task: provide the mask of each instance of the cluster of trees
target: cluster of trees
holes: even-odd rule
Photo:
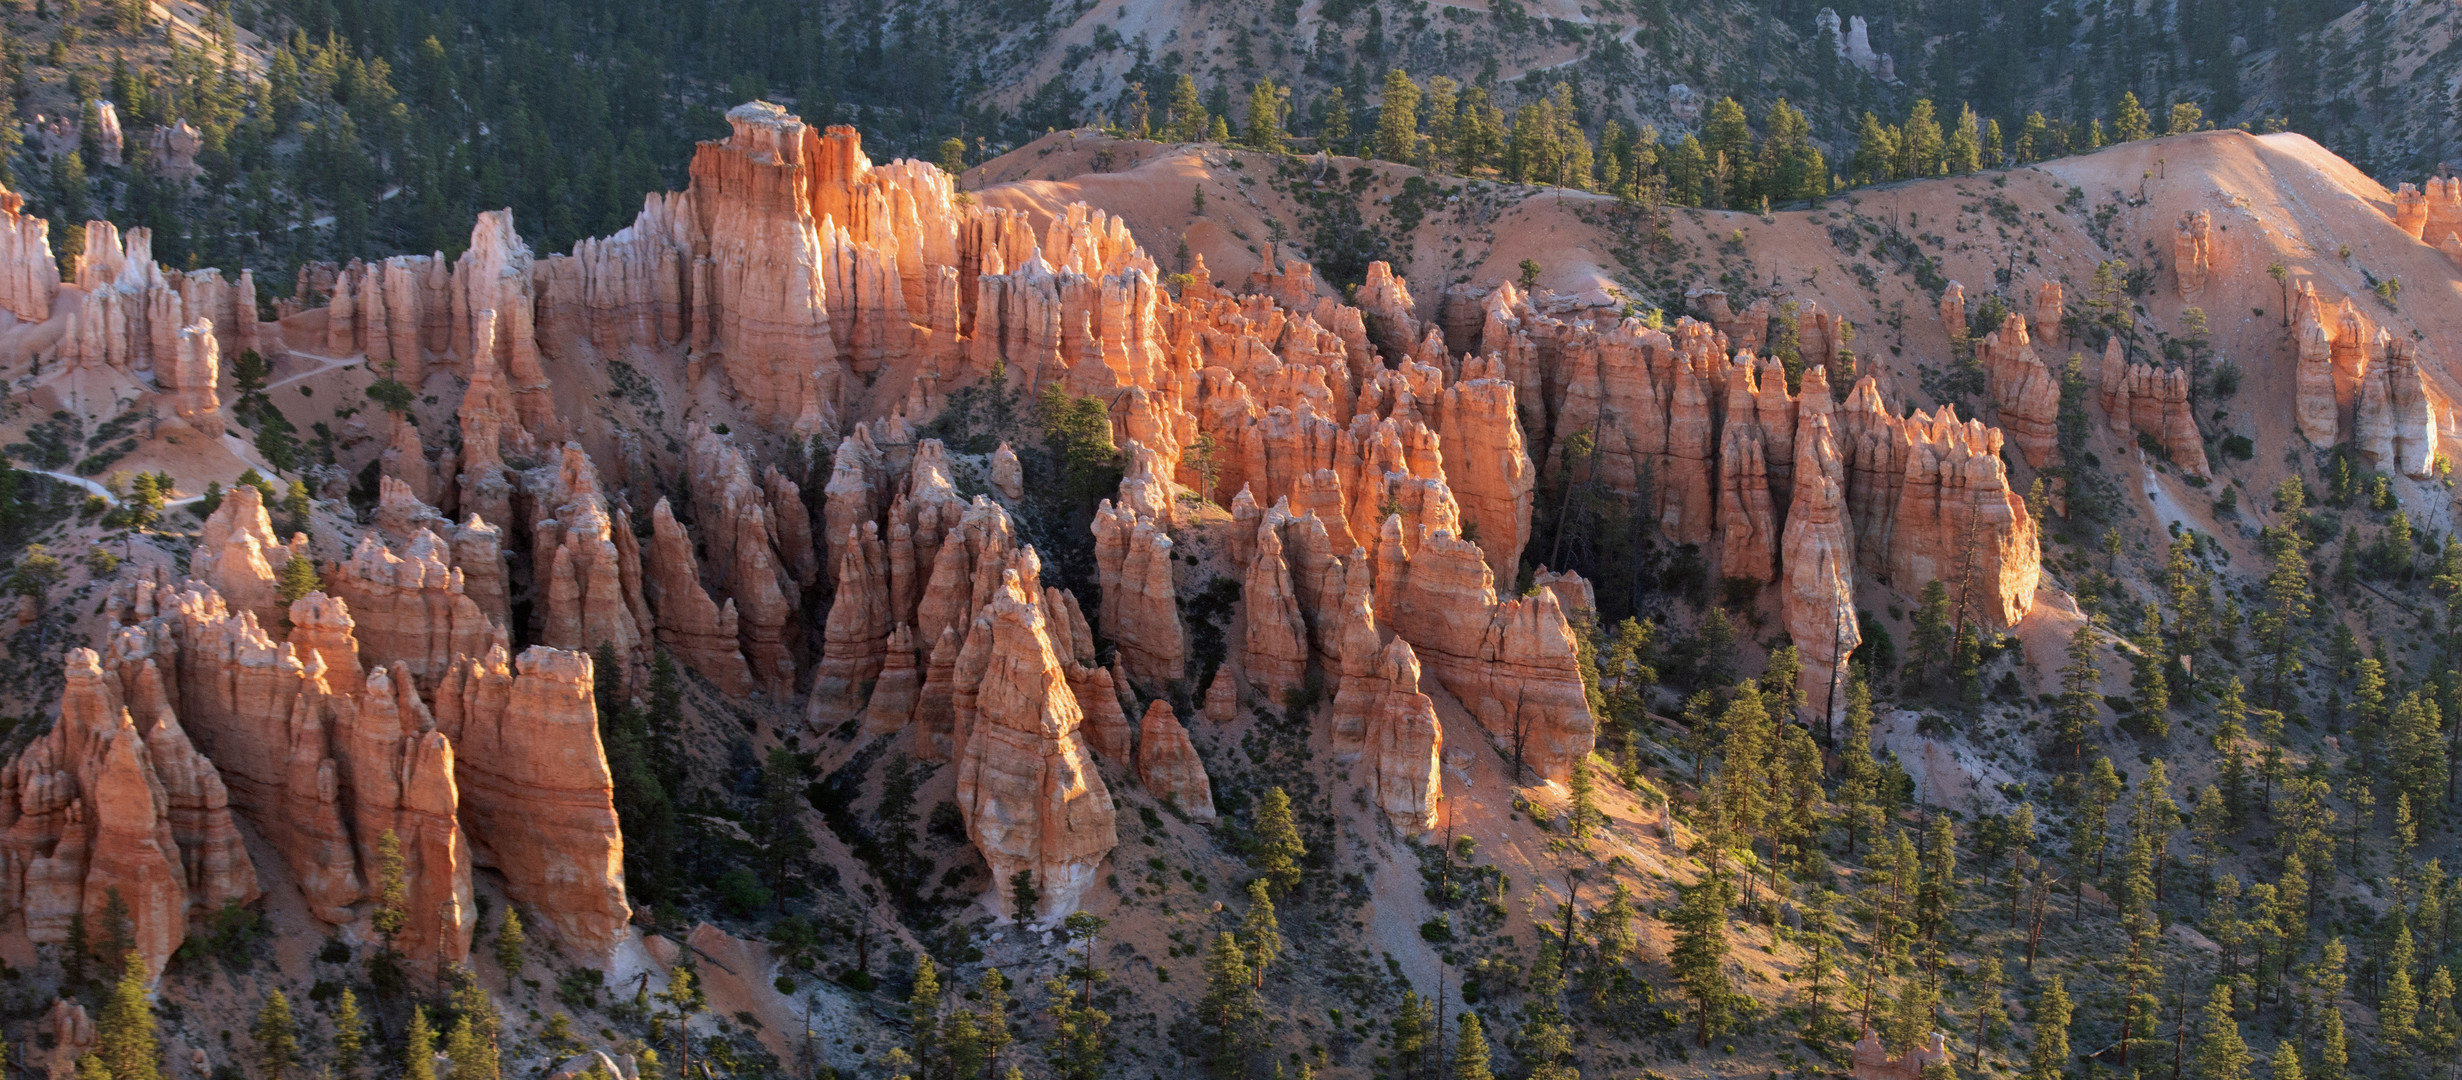
[[[1266,77],[1251,84],[1242,120],[1211,111],[1193,76],[1179,73],[1159,114],[1149,103],[1143,85],[1131,85],[1110,119],[1111,129],[1125,136],[1180,141],[1220,140],[1278,153],[1301,146],[1420,166],[1435,171],[1605,192],[1630,200],[1719,209],[1743,209],[1818,199],[1837,188],[2009,167],[2151,136],[2194,132],[2206,123],[2199,105],[2179,101],[2160,129],[2132,91],[2120,96],[2108,135],[2100,116],[2078,123],[2029,112],[2009,138],[1999,119],[1981,117],[1969,103],[1945,121],[1932,100],[1918,97],[1898,124],[1864,113],[1844,175],[1836,174],[1815,140],[1811,119],[1781,96],[1764,109],[1757,130],[1742,104],[1728,96],[1709,105],[1698,130],[1664,137],[1653,125],[1630,127],[1613,117],[1594,123],[1593,110],[1576,101],[1570,83],[1557,82],[1507,112],[1482,85],[1464,86],[1441,74],[1419,82],[1399,67],[1388,71],[1377,104],[1350,101],[1341,86],[1330,87],[1310,108],[1296,108],[1291,88]]]

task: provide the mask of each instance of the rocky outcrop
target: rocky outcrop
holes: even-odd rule
[[[0,774],[0,910],[18,915],[29,939],[52,944],[66,940],[72,918],[100,928],[109,908],[124,907],[130,941],[151,976],[158,976],[185,936],[189,918],[258,897],[257,876],[238,840],[219,773],[193,746],[163,700],[150,701],[142,730],[125,703],[118,678],[104,670],[95,651],[78,647],[67,654],[59,720]]]
[[[1105,502],[1097,511],[1093,524],[1100,604],[1098,611],[1103,630],[1118,648],[1123,668],[1132,680],[1157,691],[1183,676],[1186,649],[1178,613],[1173,568],[1173,542],[1159,525],[1138,516],[1135,511]]]
[[[831,711],[842,713],[861,706],[861,689],[881,672],[894,622],[890,602],[891,571],[875,524],[867,521],[832,542],[838,556],[836,596],[823,627],[823,650],[811,691],[811,716],[817,721]]]
[[[1307,632],[1280,531],[1269,524],[1258,531],[1254,556],[1250,559],[1243,583],[1242,599],[1244,608],[1242,666],[1253,690],[1274,707],[1280,707],[1286,692],[1302,685],[1309,657]]]
[[[449,545],[433,532],[421,528],[399,556],[374,533],[364,534],[348,559],[336,564],[326,587],[331,595],[345,602],[355,622],[360,655],[373,667],[400,663],[416,685],[431,694],[457,657],[483,655],[491,648],[508,644],[506,627],[486,615],[467,592],[465,575],[452,565]]]
[[[204,524],[198,544],[190,557],[190,575],[214,588],[231,607],[255,613],[261,623],[277,626],[283,614],[276,574],[281,564],[306,551],[304,537],[297,537],[288,546],[276,538],[260,492],[250,485],[234,485]]]
[[[2297,427],[2316,446],[2329,446],[2339,441],[2339,410],[2336,393],[2331,335],[2314,304],[2303,304],[2294,330],[2296,351],[2295,408]]]
[[[1967,605],[1987,626],[2011,627],[2031,609],[2040,576],[2039,533],[2022,497],[2010,489],[1998,431],[1975,421],[1958,422],[1953,409],[1945,405],[1929,416],[1918,413],[1900,422],[1903,471],[1884,546],[1884,570],[1891,584],[1910,590],[1937,578],[1947,583],[1953,604]]]
[[[1021,462],[1008,442],[1002,441],[991,456],[988,482],[992,493],[1005,504],[1014,505],[1024,499],[1024,480]]]
[[[1149,705],[1141,721],[1136,761],[1139,783],[1156,798],[1168,802],[1195,820],[1212,822],[1216,817],[1208,775],[1188,736],[1167,701],[1157,699]]]
[[[382,880],[376,870],[386,865],[388,842],[399,851],[406,891],[403,927],[393,940],[415,974],[428,981],[467,959],[476,922],[471,883],[472,855],[459,823],[459,795],[453,747],[413,688],[409,671],[399,664],[370,671],[364,697],[338,700],[333,734],[342,783],[349,792],[349,818],[360,865],[370,880]]]
[[[2438,434],[2415,347],[2409,340],[2386,336],[2380,341],[2384,361],[2367,378],[2357,415],[2354,442],[2373,467],[2400,472],[2415,479],[2430,476],[2437,456]]]
[[[1399,518],[1388,518],[1375,557],[1377,612],[1413,649],[1428,671],[1467,708],[1513,761],[1547,779],[1568,778],[1573,762],[1593,749],[1596,726],[1579,673],[1577,640],[1552,590],[1501,601],[1477,547],[1441,531],[1421,530],[1416,544],[1404,544]]]
[[[1942,324],[1949,337],[1954,340],[1968,333],[1965,294],[1961,283],[1951,280],[1945,288],[1938,303],[1938,309]]]
[[[716,604],[702,586],[698,562],[690,536],[675,519],[667,499],[662,497],[653,507],[651,549],[644,586],[655,615],[657,640],[682,663],[712,681],[722,692],[732,695],[748,694],[752,687],[751,673],[739,645],[737,614],[732,600]]]
[[[203,134],[183,117],[168,125],[156,127],[149,140],[148,166],[154,174],[168,180],[183,182],[196,180],[204,176],[204,170],[194,159],[203,146]]]
[[[2101,401],[2114,434],[2126,441],[2141,433],[2151,437],[2164,448],[2165,456],[2189,475],[2204,478],[2211,476],[2202,441],[2195,425],[2188,372],[2183,369],[2161,369],[2145,364],[2128,365],[2122,362],[2118,337],[2112,338],[2096,375]]]
[[[1384,689],[1366,718],[1363,747],[1369,798],[1401,829],[1423,830],[1434,827],[1441,798],[1443,733],[1432,699],[1419,691],[1420,665],[1408,642],[1398,637],[1376,656],[1376,681]]]
[[[992,905],[1004,917],[1049,924],[1077,908],[1081,895],[1116,842],[1113,801],[1081,732],[1082,711],[1068,686],[1045,612],[1017,569],[1008,569],[969,634],[968,657],[960,660],[958,695],[971,697],[971,708],[960,706],[961,742],[956,797],[969,836],[989,866]],[[1024,873],[1040,896],[1035,911],[1012,911],[1013,879]]]
[[[2199,209],[2185,214],[2175,226],[2173,245],[2173,262],[2179,294],[2184,301],[2194,303],[2202,297],[2204,288],[2216,265],[2215,252],[2216,240],[2211,211]]]
[[[625,936],[630,910],[625,898],[622,843],[612,799],[613,781],[599,740],[592,659],[584,654],[532,646],[509,666],[503,648],[491,649],[481,658],[460,657],[437,693],[436,728],[452,741],[461,817],[470,826],[475,861],[502,873],[506,890],[560,946],[594,965],[606,963]]]
[[[1758,419],[1759,388],[1752,358],[1740,353],[1728,373],[1725,414],[1719,456],[1717,576],[1726,579],[1745,579],[1764,584],[1773,581],[1778,532],[1777,518],[1772,505],[1764,433]],[[1783,381],[1777,391],[1784,395]]]
[[[1836,678],[1861,639],[1854,599],[1853,533],[1847,518],[1845,461],[1835,442],[1827,415],[1814,415],[1800,433],[1795,496],[1788,513],[1783,550],[1785,581],[1781,598],[1782,620],[1801,661],[1797,682],[1802,717],[1826,716],[1837,701]]]
[[[2065,335],[2065,302],[2063,286],[2057,281],[2045,280],[2038,284],[2033,303],[2031,326],[2035,339],[2051,350],[2061,348]]]
[[[6,310],[20,322],[39,323],[48,320],[61,283],[59,266],[51,251],[48,219],[24,212],[24,197],[0,187],[0,310]]]
[[[1386,262],[1379,260],[1368,263],[1363,283],[1355,290],[1354,302],[1362,314],[1369,339],[1387,359],[1396,361],[1410,354],[1422,337],[1423,330],[1416,316],[1407,282],[1394,273]]]
[[[170,401],[173,414],[190,429],[208,437],[220,436],[224,425],[216,385],[219,378],[218,347],[210,320],[198,320],[179,331],[175,353],[157,367],[157,384]]]
[[[1458,382],[1446,388],[1438,405],[1436,428],[1443,441],[1442,474],[1459,505],[1465,531],[1472,533],[1488,556],[1490,567],[1501,578],[1517,576],[1522,552],[1529,539],[1537,471],[1526,450],[1517,414],[1515,385],[1502,379],[1480,378]]]
[[[565,443],[554,465],[533,470],[523,487],[535,495],[532,553],[538,641],[554,648],[586,652],[603,646],[627,656],[653,635],[637,557],[627,558],[630,535],[619,543],[594,462],[576,443]],[[468,655],[482,655],[485,650],[467,650]]]
[[[758,420],[811,435],[834,427],[838,392],[838,350],[823,284],[821,223],[813,205],[814,188],[829,172],[817,134],[796,117],[768,102],[754,102],[729,110],[730,138],[700,143],[690,169],[692,211],[707,240],[706,271],[696,265],[693,289],[695,345],[717,353],[728,385]]]
[[[2012,313],[1976,346],[1977,356],[1986,371],[1990,394],[2005,437],[2018,448],[2029,468],[2044,469],[2057,460],[2057,428],[2060,393],[2058,380],[2036,354],[2025,317]]]
[[[2445,249],[2449,238],[2462,231],[2462,177],[2432,177],[2424,182],[2424,191],[2405,182],[2394,195],[2395,207],[2394,221],[2404,232],[2432,246]]]

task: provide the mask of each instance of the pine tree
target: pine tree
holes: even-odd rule
[[[1202,140],[1209,129],[1210,121],[1194,79],[1183,72],[1176,79],[1166,107],[1167,120],[1162,134],[1164,142],[1192,142]]]
[[[2225,982],[2214,985],[2204,1009],[2195,1063],[2197,1080],[2249,1080],[2248,1067],[2254,1059],[2242,1038],[2237,1021],[2232,1012],[2232,984]]]
[[[1458,125],[1459,85],[1449,77],[1439,75],[1430,78],[1425,88],[1422,109],[1425,127],[1430,140],[1430,169],[1450,168],[1456,160],[1456,132]]]
[[[124,954],[121,976],[106,999],[96,1025],[95,1054],[114,1080],[162,1080],[161,1061],[156,1022],[147,990],[148,972],[143,957],[132,949]]]
[[[2100,698],[2101,672],[2094,661],[2099,639],[2098,616],[2083,622],[2071,636],[2061,674],[2062,691],[2055,709],[2056,738],[2067,748],[2072,766],[2083,766],[2086,739],[2098,724],[2097,708]]]
[[[1267,152],[1280,152],[1284,147],[1283,116],[1288,107],[1289,90],[1276,84],[1270,78],[1257,81],[1252,88],[1248,101],[1248,116],[1242,132],[1242,141],[1250,147]]]
[[[498,1047],[501,1019],[489,995],[466,967],[452,972],[455,987],[451,1000],[457,1018],[447,1040],[447,1056],[454,1064],[453,1077],[457,1080],[502,1080]]]
[[[289,1002],[278,987],[269,991],[258,1012],[251,1034],[255,1043],[257,1063],[263,1080],[280,1080],[289,1069],[297,1063],[299,1046],[297,1027]]]
[[[2314,1080],[2348,1080],[2348,1045],[2343,1016],[2339,1007],[2329,1007],[2323,1010],[2324,1032],[2319,1041],[2318,1060]]]
[[[1376,156],[1391,161],[1408,163],[1416,160],[1417,118],[1420,89],[1401,68],[1393,68],[1385,76],[1375,139]]]
[[[1759,158],[1743,107],[1733,97],[1725,97],[1714,103],[1709,109],[1703,125],[1703,149],[1714,162],[1723,158],[1734,170],[1725,186],[1725,207],[1743,207],[1749,205],[1761,194],[1755,163]]]
[[[434,1039],[424,1006],[414,1004],[405,1045],[403,1080],[436,1080],[433,1060],[435,1055]]]
[[[1950,125],[1944,145],[1945,168],[1951,175],[1962,175],[1976,171],[1982,167],[1982,138],[1979,119],[1971,107],[1962,105],[1958,119]]]
[[[1913,620],[1912,646],[1907,666],[1907,678],[1917,689],[1927,685],[1933,665],[1944,663],[1949,657],[1952,643],[1953,615],[1945,581],[1935,578],[1924,584]]]
[[[2114,135],[2117,141],[2134,141],[2148,138],[2151,134],[2151,119],[2133,92],[2124,92],[2119,103],[2114,123]]]
[[[2305,1080],[2296,1039],[2284,1039],[2279,1042],[2271,1062],[2272,1080]]]
[[[496,958],[509,982],[518,978],[525,964],[524,948],[526,937],[518,912],[508,904],[505,916],[498,932],[495,950]]]
[[[1008,1020],[1008,980],[998,968],[987,968],[978,982],[977,994],[982,1006],[978,1023],[981,1031],[980,1037],[985,1066],[984,1071],[987,1078],[998,1068],[1002,1054],[1013,1039]]]
[[[1974,974],[1974,994],[1976,1001],[1974,1016],[1976,1031],[1972,1064],[1980,1065],[1982,1054],[1987,1050],[1998,1050],[2009,1025],[2009,1018],[2002,997],[2004,975],[1999,957],[1987,956],[1977,962]]]
[[[1207,1029],[1208,1061],[1216,1076],[1226,1078],[1244,1075],[1245,1058],[1255,1041],[1255,1026],[1262,1011],[1245,950],[1231,933],[1219,933],[1204,962],[1208,980],[1206,992],[1198,1006],[1199,1022]]]
[[[1588,838],[1593,827],[1603,821],[1603,816],[1597,807],[1590,758],[1586,753],[1574,762],[1569,781],[1569,796],[1566,816],[1568,832],[1576,839]]]
[[[942,993],[936,965],[928,954],[918,953],[906,1012],[909,1024],[909,1052],[917,1066],[928,1076],[937,1074],[942,1053],[942,1046],[939,1015]]]
[[[1944,139],[1936,114],[1934,103],[1927,99],[1919,99],[1913,103],[1902,129],[1899,174],[1906,178],[1921,178],[1939,175],[1944,165]]]
[[[1870,748],[1873,711],[1870,689],[1861,667],[1857,664],[1850,683],[1846,733],[1841,750],[1843,776],[1838,792],[1839,819],[1847,832],[1847,856],[1853,859],[1859,832],[1877,833],[1886,824],[1886,815],[1881,805],[1880,770]]]
[[[334,1073],[338,1080],[355,1080],[360,1066],[365,1045],[366,1031],[354,992],[346,986],[341,990],[333,1012]]]
[[[1108,1034],[1109,1014],[1084,1003],[1070,993],[1065,980],[1055,978],[1046,983],[1047,1013],[1053,1023],[1045,1047],[1056,1080],[1103,1080],[1110,1041]]]
[[[1679,907],[1668,919],[1675,930],[1675,943],[1670,955],[1671,973],[1694,1006],[1697,1046],[1708,1047],[1711,1034],[1722,1024],[1732,990],[1723,968],[1729,949],[1726,921],[1727,885],[1713,875],[1682,891]]]
[[[2054,976],[2033,1011],[2032,1043],[2025,1080],[2058,1080],[2066,1076],[2070,1051],[2068,1030],[2072,1017],[2072,1006],[2061,976]]]
[[[1401,1076],[1418,1076],[1422,1071],[1422,1056],[1427,1050],[1433,1023],[1433,1006],[1413,990],[1405,988],[1401,1003],[1392,1020],[1390,1030],[1390,1047]]]
[[[1867,111],[1864,115],[1858,132],[1856,148],[1850,160],[1853,181],[1860,184],[1883,183],[1898,179],[1900,149],[1897,129],[1882,124],[1875,115]]]
[[[1286,894],[1301,881],[1303,874],[1300,860],[1306,857],[1307,850],[1298,831],[1287,793],[1279,786],[1270,789],[1260,798],[1257,808],[1253,813],[1251,827],[1254,837],[1251,859],[1253,866],[1268,879],[1277,895]]]
[[[1284,946],[1269,883],[1261,877],[1250,881],[1247,891],[1250,906],[1241,924],[1239,938],[1247,950],[1255,984],[1260,988],[1266,969],[1275,962]]]
[[[287,605],[312,592],[320,591],[322,587],[321,578],[312,559],[304,555],[297,555],[284,562],[278,576],[279,595],[283,604]]]
[[[1494,1080],[1490,1053],[1479,1017],[1475,1011],[1464,1009],[1459,1018],[1450,1080]]]
[[[2390,1052],[2397,1054],[2410,1050],[2421,1034],[2418,1022],[2420,1003],[2412,972],[2416,957],[2414,938],[2406,921],[2397,918],[2393,939],[2384,959],[2383,985],[2378,1002],[2379,1038]]]

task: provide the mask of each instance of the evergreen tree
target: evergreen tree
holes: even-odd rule
[[[2133,92],[2124,92],[2117,108],[2113,134],[2117,141],[2134,141],[2144,139],[2151,135],[2151,119]]]
[[[95,1025],[96,1041],[93,1053],[114,1080],[162,1080],[161,1060],[156,1023],[148,993],[148,973],[143,957],[132,949],[124,954],[121,976],[107,996]]]
[[[1860,184],[1883,183],[1897,179],[1900,156],[1899,134],[1896,128],[1883,125],[1875,115],[1867,111],[1864,115],[1857,136],[1856,148],[1850,160],[1853,181]]]
[[[2214,987],[2205,1006],[2195,1058],[2197,1080],[2249,1080],[2248,1067],[2254,1059],[2241,1037],[2238,1023],[2232,1012],[2232,984],[2225,982]]]
[[[1248,116],[1242,132],[1242,141],[1250,147],[1267,152],[1280,152],[1284,147],[1285,136],[1283,119],[1288,107],[1290,92],[1270,79],[1259,79],[1252,88],[1248,101]]]
[[[1417,118],[1420,89],[1401,68],[1393,68],[1385,76],[1375,139],[1376,156],[1391,161],[1408,163],[1417,160]]]
[[[2060,1080],[2067,1075],[2068,1060],[2070,1056],[2069,1029],[2072,1017],[2072,1007],[2061,976],[2054,976],[2033,1011],[2032,1043],[2025,1080]]]
[[[1391,1024],[1390,1046],[1401,1076],[1419,1076],[1423,1070],[1422,1056],[1427,1052],[1434,1021],[1432,1003],[1422,998],[1413,990],[1406,988]]]
[[[345,986],[339,993],[333,1013],[334,1074],[340,1080],[356,1080],[365,1046],[366,1031],[354,992]]]
[[[1727,884],[1713,875],[1682,891],[1678,907],[1668,920],[1676,932],[1670,956],[1671,973],[1693,1005],[1697,1046],[1708,1047],[1711,1034],[1722,1025],[1732,991],[1723,968],[1729,949],[1726,924]]]
[[[2339,1007],[2329,1007],[2323,1010],[2324,1033],[2319,1041],[2317,1066],[2313,1080],[2348,1080],[2348,1045],[2343,1016]]]
[[[1183,73],[1176,77],[1166,108],[1166,119],[1162,134],[1162,142],[1194,142],[1204,138],[1210,126],[1210,120],[1195,82],[1190,75]]]
[[[1456,135],[1459,105],[1459,85],[1449,77],[1438,75],[1430,78],[1425,88],[1421,111],[1429,141],[1430,169],[1444,169],[1454,167],[1456,160]]]
[[[2097,708],[2100,697],[2101,672],[2094,662],[2099,639],[2097,616],[2081,623],[2070,639],[2061,676],[2062,691],[2055,708],[2056,739],[2068,750],[2068,757],[2073,766],[2083,765],[2086,739],[2098,726]]]
[[[1459,1018],[1450,1080],[1494,1080],[1490,1051],[1486,1042],[1481,1022],[1475,1010],[1464,1009]]]
[[[1881,769],[1872,754],[1870,746],[1873,712],[1870,689],[1861,666],[1856,665],[1850,682],[1846,734],[1840,751],[1843,774],[1837,797],[1839,820],[1846,830],[1847,855],[1854,858],[1859,832],[1876,833],[1886,825],[1886,814],[1881,804]]]
[[[436,1080],[434,1067],[435,1045],[424,1005],[414,1004],[405,1044],[404,1057],[403,1080]]]
[[[1271,889],[1266,879],[1261,877],[1250,882],[1247,890],[1250,906],[1242,921],[1239,937],[1247,951],[1255,983],[1260,988],[1266,970],[1278,958],[1283,947],[1276,910],[1271,897]]]
[[[1569,784],[1569,796],[1566,816],[1568,832],[1576,839],[1587,838],[1594,826],[1603,824],[1605,816],[1597,809],[1590,755],[1583,755],[1573,763]]]
[[[1206,958],[1207,989],[1197,1008],[1200,1022],[1207,1031],[1207,1063],[1216,1077],[1229,1078],[1244,1075],[1246,1059],[1257,1040],[1256,1028],[1263,1012],[1245,950],[1233,934],[1219,933]]]
[[[1918,99],[1912,106],[1901,131],[1899,175],[1906,178],[1921,178],[1939,175],[1944,165],[1944,140],[1933,103],[1927,99]]]
[[[1051,1028],[1046,1044],[1046,1057],[1057,1080],[1104,1080],[1110,1041],[1108,1034],[1109,1014],[1084,1003],[1070,992],[1065,980],[1053,979],[1046,983],[1047,1013],[1051,1020]]]
[[[1761,194],[1756,165],[1759,158],[1743,107],[1733,97],[1724,97],[1709,108],[1703,124],[1703,148],[1715,168],[1722,160],[1731,170],[1724,186],[1725,197],[1723,206],[1740,208],[1749,205]]]
[[[748,831],[761,850],[761,881],[782,901],[787,890],[799,879],[803,864],[816,845],[803,821],[805,783],[802,758],[794,751],[781,747],[769,750],[761,775],[761,795],[746,823]]]
[[[1907,667],[1907,677],[1916,689],[1926,685],[1931,665],[1945,662],[1950,656],[1953,631],[1953,615],[1945,581],[1935,577],[1923,586],[1913,620],[1912,647]],[[1952,328],[1953,332],[1964,328]]]
[[[526,940],[526,935],[517,911],[508,904],[505,917],[499,928],[495,949],[496,958],[509,981],[518,979],[525,963],[524,947]]]
[[[281,602],[286,606],[310,593],[322,590],[321,577],[315,566],[313,559],[303,554],[291,557],[284,562],[278,576]]]
[[[453,996],[456,1017],[446,1039],[446,1054],[454,1066],[451,1074],[454,1080],[500,1080],[501,1072],[497,1043],[499,1017],[487,993],[466,970],[460,973],[461,983]]]
[[[2271,1061],[2271,1080],[2305,1080],[2296,1039],[2283,1039],[2277,1045],[2276,1051]]]
[[[928,1076],[937,1074],[943,1051],[940,1024],[941,989],[936,965],[928,954],[917,953],[906,1013],[909,1025],[908,1051],[916,1065]]]
[[[297,1027],[289,1002],[278,987],[269,991],[258,1012],[250,1033],[256,1047],[256,1060],[263,1080],[280,1080],[298,1060],[299,1043]]]
[[[1253,834],[1251,863],[1271,884],[1276,895],[1286,894],[1301,881],[1303,874],[1300,860],[1306,857],[1307,851],[1298,831],[1288,796],[1280,786],[1268,789],[1252,815],[1251,830]]]
[[[2379,1038],[2390,1054],[2399,1055],[2413,1048],[2420,1035],[2419,1020],[2420,1003],[2412,972],[2416,957],[2415,943],[2408,923],[2397,915],[2392,941],[2384,960],[2383,986],[2378,1001]]]

